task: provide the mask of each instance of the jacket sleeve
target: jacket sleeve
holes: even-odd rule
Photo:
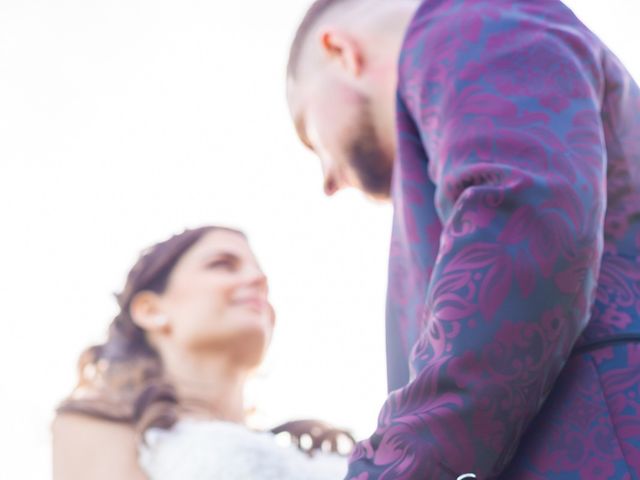
[[[391,393],[381,411],[376,432],[358,445],[351,459],[347,478],[357,480],[392,479],[454,479],[469,472],[484,480],[497,476],[512,458],[526,429],[541,407],[587,322],[594,298],[603,245],[603,222],[606,200],[606,153],[602,132],[597,52],[588,49],[587,32],[565,25],[555,31],[542,22],[520,16],[517,12],[501,13],[490,6],[418,23],[420,28],[409,32],[400,62],[400,109],[408,109],[428,158],[428,173],[436,188],[434,203],[443,227],[438,254],[429,282],[420,335],[411,353],[409,384]]]

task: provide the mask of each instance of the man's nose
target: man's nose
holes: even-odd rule
[[[336,193],[339,189],[340,188],[334,176],[332,175],[326,175],[324,179],[324,191],[325,195],[330,196],[331,196]]]
[[[331,196],[337,192],[342,187],[340,178],[338,174],[339,173],[334,162],[329,157],[325,156],[320,156],[323,177],[324,179],[324,192],[326,196]]]

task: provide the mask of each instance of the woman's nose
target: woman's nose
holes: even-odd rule
[[[263,289],[267,292],[268,290],[268,280],[265,274],[260,268],[255,268],[250,270],[248,274],[249,278],[249,283]]]

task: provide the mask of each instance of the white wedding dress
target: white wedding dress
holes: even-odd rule
[[[139,445],[139,463],[150,480],[342,480],[347,473],[347,458],[334,454],[319,453],[311,458],[293,446],[284,447],[278,444],[273,434],[253,431],[241,425],[226,422],[182,419],[171,430],[151,429],[145,433],[146,444]]]

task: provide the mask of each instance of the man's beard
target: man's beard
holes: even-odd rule
[[[350,143],[348,150],[349,154],[349,164],[356,175],[364,192],[375,198],[381,198],[386,199],[390,197],[392,169],[393,162],[383,148],[371,120],[368,104],[364,104],[360,119],[358,133]]]

